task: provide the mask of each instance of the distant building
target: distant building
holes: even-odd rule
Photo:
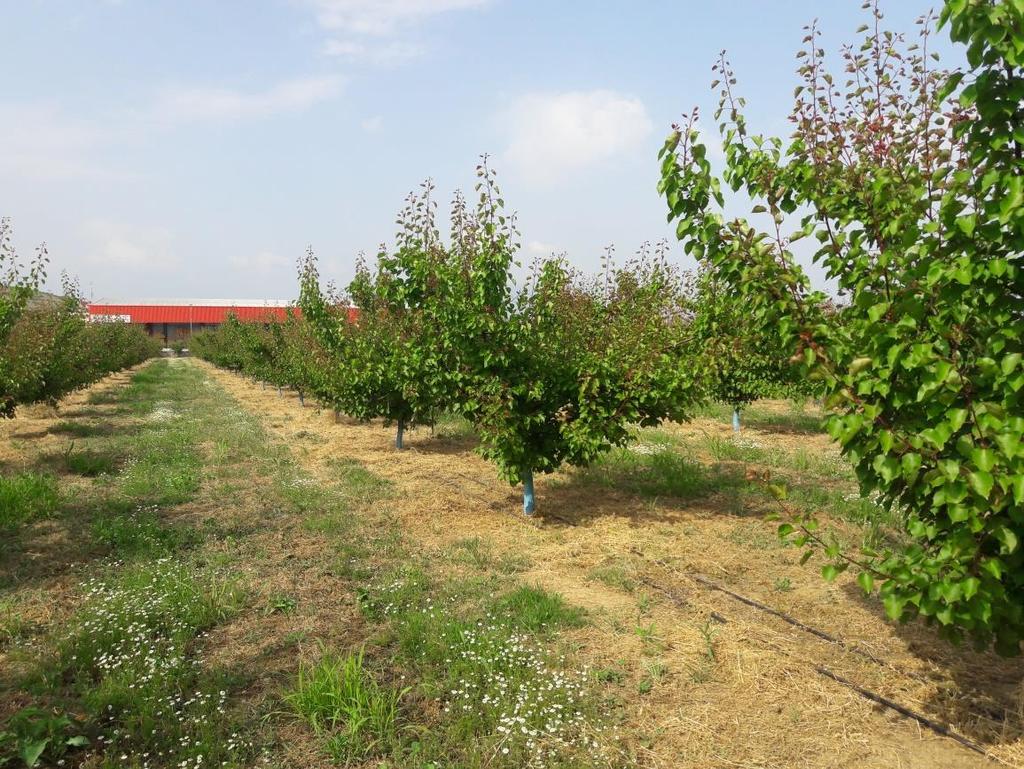
[[[192,334],[201,330],[220,326],[231,314],[243,321],[262,321],[285,320],[289,306],[298,315],[293,303],[282,300],[205,300],[170,299],[160,300],[106,301],[87,303],[89,321],[98,322],[124,322],[142,325],[149,335],[161,339],[166,344],[179,340],[187,340]]]

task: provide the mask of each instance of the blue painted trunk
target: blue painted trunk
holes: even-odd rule
[[[397,429],[395,441],[395,447],[399,450],[403,449],[403,441],[405,425],[404,419],[399,419],[397,423]]]
[[[535,505],[534,482],[532,470],[525,470],[522,476],[523,490],[523,506],[524,514],[528,516],[532,515],[535,510]]]
[[[734,409],[732,417],[732,425],[735,433],[739,433],[741,428],[740,419],[740,414],[738,409]]]

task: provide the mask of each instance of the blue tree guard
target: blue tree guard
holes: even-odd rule
[[[523,506],[524,514],[528,516],[532,515],[535,510],[535,505],[534,482],[532,470],[525,470],[522,475],[523,491]]]

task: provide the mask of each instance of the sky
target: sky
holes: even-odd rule
[[[786,133],[803,26],[817,17],[829,50],[856,39],[856,27],[868,20],[859,0],[665,0],[2,0],[4,44],[0,49],[0,215],[11,217],[22,259],[44,240],[51,256],[49,287],[57,287],[60,269],[78,276],[83,292],[91,299],[185,297],[290,299],[297,294],[295,261],[312,245],[325,278],[346,284],[358,254],[393,240],[396,216],[408,192],[429,176],[436,184],[442,215],[455,188],[472,189],[478,156],[487,152],[509,207],[517,211],[525,260],[559,251],[583,270],[595,271],[607,245],[623,260],[643,243],[673,236],[658,194],[657,152],[674,121],[696,104],[709,118],[716,102],[710,69],[720,49],[728,50],[754,131]],[[939,1],[889,0],[883,4],[889,28],[911,32],[914,20]],[[942,32],[938,47],[948,65],[958,63]],[[690,267],[676,243],[671,257]]]

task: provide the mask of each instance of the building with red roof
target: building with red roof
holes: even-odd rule
[[[192,333],[205,329],[218,327],[232,314],[241,321],[256,322],[272,322],[285,320],[290,307],[295,314],[301,314],[292,302],[281,300],[227,300],[168,299],[160,300],[102,301],[87,303],[88,319],[94,322],[124,322],[143,325],[149,335],[162,339],[165,344],[178,340],[187,340]]]

